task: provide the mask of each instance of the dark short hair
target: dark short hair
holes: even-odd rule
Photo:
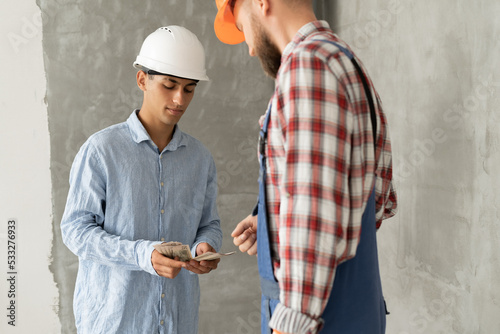
[[[197,83],[200,81],[198,80],[189,78],[185,78],[169,74],[162,73],[152,70],[148,69],[146,70],[145,68],[144,72],[149,76],[147,77],[151,80],[153,79],[155,75],[161,75],[174,77],[182,79],[186,79],[195,81]]]

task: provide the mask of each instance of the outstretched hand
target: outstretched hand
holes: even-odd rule
[[[256,236],[257,228],[257,216],[250,215],[240,222],[232,233],[231,235],[233,238],[233,243],[238,246],[241,252],[245,252],[251,255],[257,255],[257,234]]]

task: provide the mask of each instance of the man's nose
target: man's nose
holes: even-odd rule
[[[184,93],[181,87],[180,89],[176,90],[176,91],[173,97],[173,102],[178,105],[183,105],[184,97]]]

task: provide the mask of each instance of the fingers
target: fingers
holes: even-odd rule
[[[246,230],[238,236],[233,238],[233,243],[237,246],[239,246],[246,242],[251,242],[255,241],[256,237],[256,232],[251,229],[248,229]]]
[[[255,232],[257,229],[257,216],[255,216],[249,215],[237,225],[231,235],[233,238],[237,237],[243,233],[245,231],[249,229]]]
[[[186,263],[179,261],[177,257],[173,259],[168,258],[159,253],[158,251],[154,250],[151,256],[151,261],[154,268],[158,275],[168,278],[172,279],[176,277],[179,273],[181,269],[186,267]]]
[[[255,243],[246,251],[248,253],[246,254],[253,255],[257,255],[257,242],[253,242]]]
[[[192,260],[187,263],[186,269],[194,273],[199,274],[206,274],[217,268],[220,258],[215,260],[207,261],[200,261]],[[201,243],[197,246],[196,253],[198,256],[207,252],[215,252],[215,250],[210,244],[206,243]]]
[[[199,274],[206,274],[212,271],[213,270],[217,269],[220,259],[216,259],[216,260],[207,261],[203,261],[199,262],[195,260],[191,260],[191,261],[187,263],[186,269],[194,273]]]
[[[171,259],[161,254],[156,250],[155,249],[152,253],[151,258],[153,265],[166,266],[173,268],[177,268],[180,269],[184,267],[185,267],[185,263],[180,261],[178,261],[178,257],[174,258],[176,259]]]
[[[198,263],[201,265],[201,266],[210,268],[212,270],[217,269],[218,265],[220,261],[220,259],[216,259],[214,260],[205,260]]]
[[[257,241],[256,233],[249,233],[245,234],[246,238],[243,242],[241,239],[241,235],[239,238],[234,238],[233,243],[237,246],[238,246],[240,251],[243,252],[248,252],[252,247],[257,246],[257,244],[256,239]]]
[[[171,279],[173,279],[180,273],[181,269],[182,268],[172,268],[172,267],[153,265],[155,266],[153,266],[158,275],[164,277]]]
[[[252,216],[250,215],[240,222],[235,229],[231,235],[233,238],[233,243],[239,247],[240,252],[246,252],[250,255],[254,255],[257,254],[257,238],[256,234],[257,226],[257,216]]]
[[[243,233],[249,228],[251,227],[245,221],[241,221],[236,227],[231,234],[231,235],[233,238],[237,237]]]
[[[206,243],[201,243],[197,246],[196,251],[196,255],[200,255],[205,253],[208,252],[215,252],[215,250],[210,244]]]

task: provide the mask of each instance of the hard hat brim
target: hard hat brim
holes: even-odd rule
[[[193,80],[206,81],[210,81],[209,77],[206,75],[205,71],[201,72],[193,71],[189,71],[186,69],[178,69],[177,67],[166,64],[161,64],[158,62],[152,62],[147,58],[139,55],[134,63],[133,62],[133,67],[139,70],[146,72],[152,70],[159,73],[163,75],[175,76],[181,78]]]
[[[218,7],[218,12],[215,19],[214,24],[214,28],[216,35],[220,41],[226,44],[234,45],[241,43],[245,40],[245,36],[236,26],[234,15],[229,7],[230,0],[215,0]],[[218,6],[222,1],[222,5]]]

